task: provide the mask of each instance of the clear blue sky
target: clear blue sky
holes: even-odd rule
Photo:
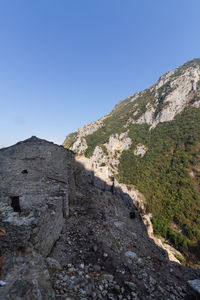
[[[200,57],[200,0],[58,0],[0,0],[0,127],[0,147],[8,146],[33,135],[61,144],[68,133],[75,131],[79,127],[94,120],[98,119],[111,111],[116,103],[126,97],[155,83],[162,74],[196,57]]]

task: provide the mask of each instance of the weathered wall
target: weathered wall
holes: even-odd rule
[[[67,183],[67,151],[61,147],[34,137],[23,142],[21,142],[11,147],[0,150],[0,170],[1,190],[9,196],[13,196],[17,195],[20,196],[20,203],[23,210],[27,208],[29,209],[40,204],[45,201],[46,194],[51,192],[51,187],[47,186],[43,179],[53,179],[58,182]],[[21,173],[26,170],[29,173]],[[66,184],[66,193],[68,193],[67,186]],[[1,201],[8,201],[6,200],[1,198]],[[42,190],[47,187],[45,192]]]
[[[73,189],[73,184],[72,179],[68,176],[72,174],[70,160],[73,160],[73,153],[61,147],[49,142],[33,137],[11,147],[0,150],[0,203],[4,205],[3,210],[5,214],[0,216],[0,226],[7,229],[7,236],[5,239],[9,245],[17,245],[23,247],[30,243],[44,256],[48,255],[53,245],[58,238],[63,226],[64,219],[69,213],[69,198],[72,198],[72,192],[70,192],[69,181]],[[21,212],[9,213],[8,212],[12,204],[12,197],[19,197],[19,203]],[[18,242],[13,244],[13,232],[16,232]],[[21,233],[25,228],[26,237]],[[3,213],[0,208],[0,214]]]
[[[53,246],[60,236],[65,219],[69,214],[69,202],[73,200],[73,196],[75,193],[75,185],[73,176],[74,160],[74,156],[73,152],[62,147],[38,138],[33,137],[11,147],[5,148],[0,150],[0,228],[5,228],[7,235],[0,240],[4,263],[3,272],[3,278],[7,281],[7,285],[1,290],[0,299],[5,299],[14,300],[17,296],[20,299],[55,299],[46,259],[47,255],[51,252]]]

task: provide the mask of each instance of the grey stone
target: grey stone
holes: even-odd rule
[[[96,264],[95,264],[93,268],[94,268],[95,271],[100,272],[101,270],[101,266]]]
[[[93,247],[93,251],[96,252],[97,252],[98,248],[99,247],[95,244]]]
[[[75,269],[76,268],[72,267],[68,269],[68,272],[72,273],[73,271],[74,273]]]
[[[67,281],[69,278],[68,274],[67,276],[66,274],[63,278],[63,281]]]
[[[136,289],[136,284],[132,282],[125,281],[125,284],[127,284],[131,290],[135,291]]]
[[[11,147],[0,149],[0,228],[4,228],[8,234],[1,241],[1,246],[6,249],[7,259],[13,262],[12,264],[6,264],[6,275],[7,285],[1,291],[0,299],[14,299],[9,296],[16,297],[22,295],[23,299],[54,299],[54,292],[51,285],[49,273],[47,267],[51,270],[62,270],[59,262],[51,258],[45,259],[60,236],[61,231],[65,220],[69,213],[69,201],[72,201],[74,192],[74,183],[71,175],[74,156],[72,152],[52,143],[33,137]],[[19,249],[23,249],[23,256],[19,250]]]
[[[114,278],[114,276],[110,274],[104,274],[103,277],[104,279],[110,282],[112,282]]]
[[[60,263],[56,260],[52,258],[48,257],[47,259],[47,263],[49,268],[55,270],[61,270],[62,269]]]
[[[188,281],[189,286],[191,287],[196,294],[200,297],[200,279],[194,279],[196,280],[192,280]]]
[[[127,251],[125,254],[125,256],[129,259],[133,261],[136,261],[137,259],[138,258],[136,253],[131,251]]]
[[[102,293],[102,295],[104,298],[107,294],[108,293],[107,290],[103,290]]]
[[[72,155],[70,151],[47,141],[33,137],[11,147],[0,150],[0,213],[3,224],[0,225],[6,229],[7,235],[3,241],[3,243],[7,242],[7,248],[13,248],[13,244],[17,248],[22,247],[26,247],[31,244],[36,245],[36,248],[42,255],[47,256],[55,242],[59,237],[64,221],[64,217],[68,215],[69,207],[69,199],[71,195],[67,179],[71,171],[68,162]],[[33,225],[37,225],[37,229],[32,230]],[[12,206],[13,212],[9,211]]]

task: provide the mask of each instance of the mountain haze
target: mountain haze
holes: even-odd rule
[[[154,226],[154,233],[166,239],[177,249],[184,253],[185,257],[194,263],[200,260],[199,254],[200,232],[200,105],[200,59],[195,59],[186,63],[180,67],[161,76],[157,83],[144,91],[135,94],[118,103],[111,113],[99,120],[78,129],[78,131],[67,136],[63,144],[66,147],[76,152],[78,156],[85,156],[90,160],[94,168],[115,177],[120,182],[138,190],[145,196],[145,210],[149,215]]]

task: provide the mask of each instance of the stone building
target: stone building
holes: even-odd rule
[[[55,242],[59,237],[65,219],[69,213],[69,202],[73,194],[72,164],[75,158],[73,152],[62,147],[33,136],[30,138],[13,146],[6,148],[0,149],[0,226],[6,229],[7,235],[3,240],[5,247],[14,250],[31,247],[44,256],[47,256]]]

